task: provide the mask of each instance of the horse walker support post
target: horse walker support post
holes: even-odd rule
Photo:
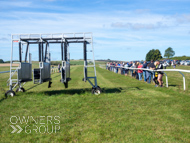
[[[71,80],[70,75],[70,60],[69,45],[73,43],[83,43],[84,61],[84,76],[83,80],[86,82],[87,80],[92,86],[92,94],[101,94],[101,88],[97,84],[96,70],[95,63],[93,45],[93,40],[92,33],[59,33],[53,34],[11,34],[11,47],[10,70],[10,76],[7,82],[9,89],[5,94],[6,97],[15,95],[14,88],[18,86],[16,92],[20,91],[25,92],[25,90],[23,87],[25,83],[32,80],[32,75],[33,73],[33,84],[41,84],[45,82],[49,82],[48,88],[51,87],[51,71],[50,44],[60,44],[61,62],[62,60],[61,71],[61,82],[65,84],[65,88],[68,88],[68,82]],[[34,44],[38,52],[39,62],[39,68],[35,68],[32,73],[32,64],[30,49],[31,49],[30,45]],[[16,68],[12,66],[13,60],[13,52],[15,49],[15,42],[18,49],[19,57],[18,61],[19,67]],[[93,68],[93,76],[88,76],[88,68]],[[89,52],[88,48],[91,48],[90,52],[93,54],[87,58],[87,53]],[[23,53],[25,46],[26,47],[25,56],[23,60]],[[91,65],[88,65],[88,61],[92,63]],[[16,73],[17,78],[13,77]],[[86,45],[91,45],[90,47]]]

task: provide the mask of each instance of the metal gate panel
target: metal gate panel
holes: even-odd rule
[[[30,63],[21,63],[20,65],[20,69],[18,69],[18,80],[21,82],[31,81],[32,79],[32,64]]]

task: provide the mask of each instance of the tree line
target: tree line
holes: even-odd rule
[[[146,61],[151,61],[151,60],[155,61],[163,58],[160,51],[157,49],[153,49],[149,51],[146,55]],[[168,47],[165,51],[164,57],[169,59],[170,58],[171,58],[175,55],[175,51],[170,47]]]

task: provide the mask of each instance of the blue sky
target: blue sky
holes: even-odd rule
[[[176,54],[175,56],[181,56],[183,55],[190,56],[190,0],[116,0],[95,0],[91,1],[87,0],[29,0],[31,1],[23,0],[0,0],[0,59],[9,60],[10,58],[11,34],[28,33],[55,33],[88,32],[93,32],[94,43],[95,59],[108,59],[129,61],[132,60],[144,60],[147,52],[152,49],[159,49],[164,56],[165,48],[172,47]],[[82,52],[82,45],[71,44],[70,47],[71,55],[71,59],[80,59],[83,57]],[[58,45],[53,45],[50,47],[52,60],[60,60],[60,49]],[[33,47],[31,51],[33,60],[37,60],[37,47]],[[18,59],[18,52],[15,48],[14,55],[14,59]]]

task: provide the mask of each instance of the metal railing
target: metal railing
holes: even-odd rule
[[[190,70],[176,69],[167,69],[153,70],[145,68],[135,68],[127,67],[115,66],[111,66],[109,67],[119,68],[131,70],[143,70],[153,72],[158,72],[159,71],[164,72],[165,75],[166,77],[166,87],[170,86],[168,84],[168,77],[166,73],[165,72],[178,72],[183,76],[183,88],[185,92],[186,88],[186,84],[185,75],[181,72],[190,73]],[[106,66],[99,65],[101,68],[106,67]]]
[[[55,67],[51,68],[51,74],[54,73],[58,72],[58,67]]]

